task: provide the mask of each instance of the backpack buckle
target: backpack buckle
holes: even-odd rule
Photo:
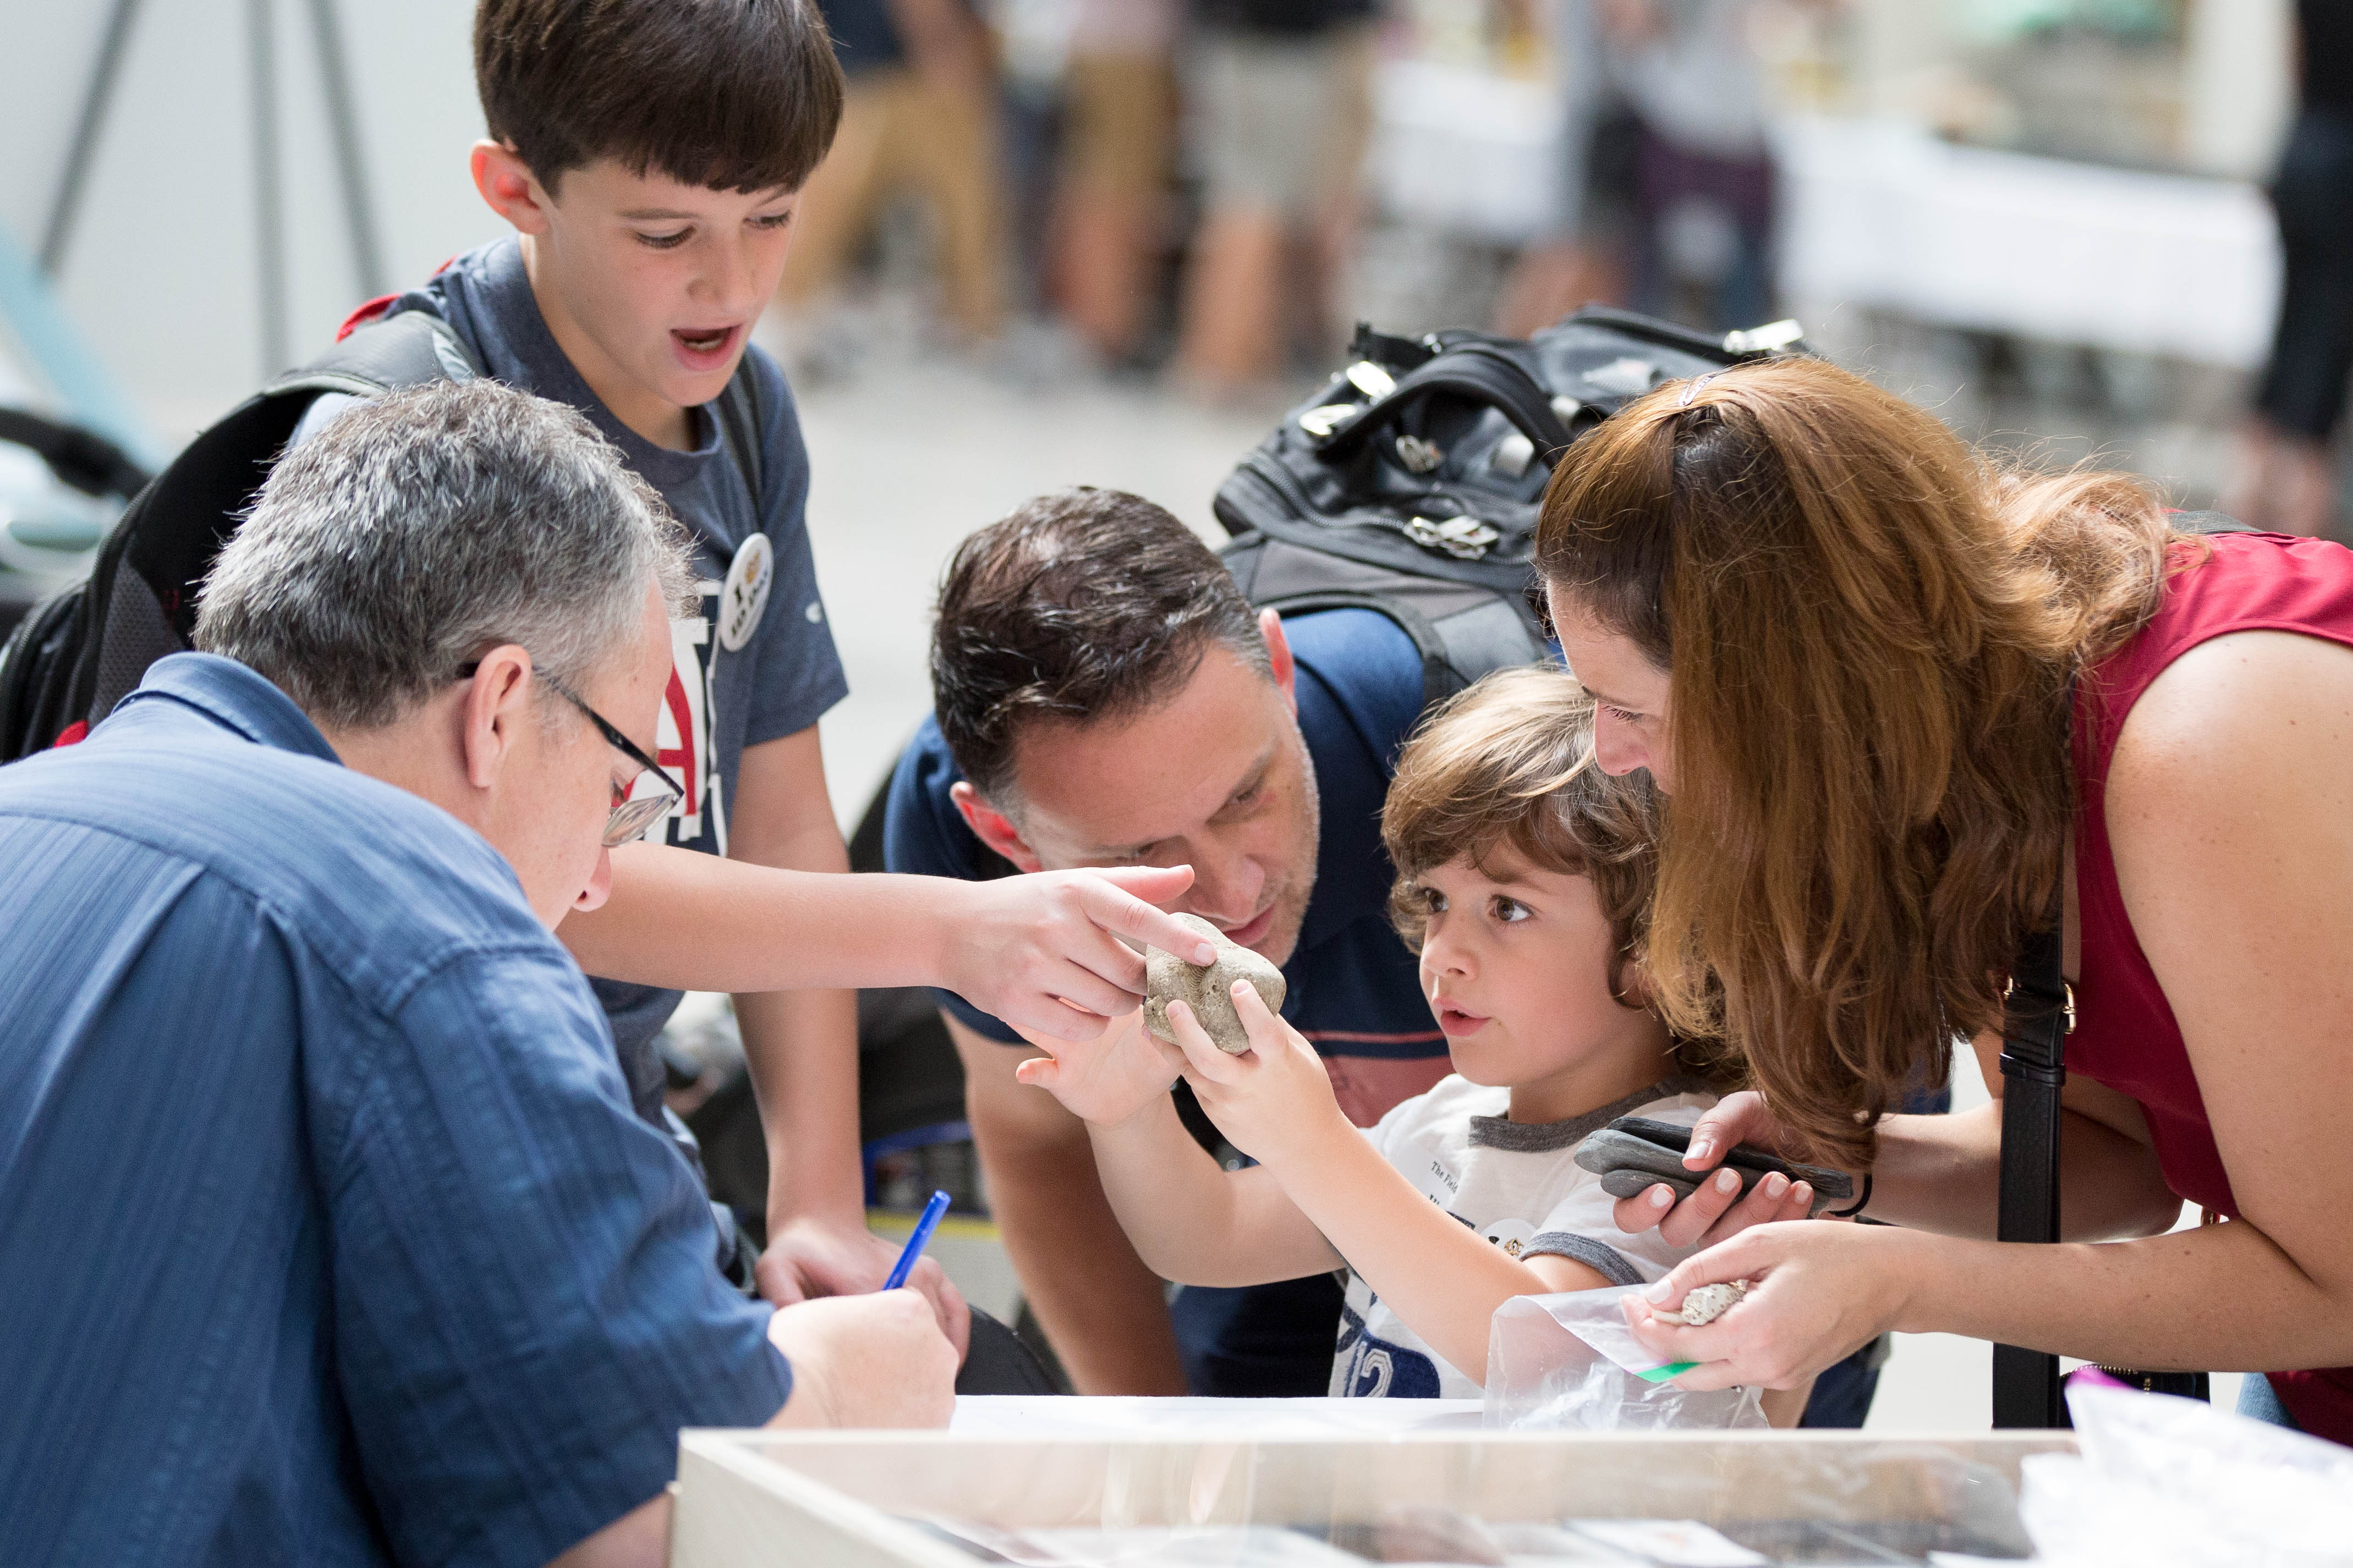
[[[1500,531],[1489,523],[1467,515],[1443,520],[1432,520],[1414,515],[1402,527],[1407,536],[1419,545],[1440,551],[1457,559],[1480,560],[1501,537]]]

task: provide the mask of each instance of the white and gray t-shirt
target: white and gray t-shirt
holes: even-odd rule
[[[1508,1121],[1509,1089],[1481,1087],[1452,1074],[1421,1095],[1398,1104],[1363,1135],[1430,1200],[1515,1258],[1555,1254],[1588,1266],[1618,1286],[1654,1281],[1699,1248],[1671,1247],[1653,1230],[1636,1236],[1619,1231],[1599,1177],[1575,1165],[1572,1156],[1578,1142],[1619,1117],[1633,1115],[1687,1126],[1718,1098],[1697,1080],[1674,1077],[1582,1116],[1555,1123],[1523,1123]],[[1329,1393],[1334,1396],[1479,1398],[1480,1384],[1440,1358],[1351,1269]]]

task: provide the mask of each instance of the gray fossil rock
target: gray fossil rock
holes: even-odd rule
[[[1242,1054],[1251,1048],[1229,992],[1235,981],[1249,981],[1271,1012],[1279,1012],[1288,992],[1282,972],[1262,955],[1232,942],[1206,919],[1186,913],[1175,917],[1210,940],[1218,953],[1210,966],[1198,966],[1156,948],[1147,949],[1147,994],[1144,1011],[1146,1028],[1154,1037],[1174,1045],[1176,1037],[1166,1017],[1167,1004],[1177,999],[1186,1003],[1215,1044],[1229,1054]]]

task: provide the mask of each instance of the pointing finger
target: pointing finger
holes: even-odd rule
[[[1144,894],[1155,899],[1174,898],[1193,881],[1190,867],[1161,868],[1112,868],[1092,873],[1085,880],[1081,900],[1091,919],[1101,927],[1203,966],[1215,962],[1216,949],[1200,933],[1149,902]]]

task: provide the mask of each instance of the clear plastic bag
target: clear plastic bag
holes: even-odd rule
[[[1683,1391],[1670,1381],[1690,1363],[1664,1365],[1632,1335],[1619,1302],[1640,1286],[1515,1298],[1498,1310],[1493,1321],[1482,1425],[1489,1428],[1616,1430],[1662,1428],[1752,1428],[1767,1426],[1758,1389],[1749,1388],[1704,1392]]]
[[[2042,1560],[2066,1565],[2128,1562],[2154,1568],[2192,1564],[2220,1568],[2353,1567],[2353,1450],[2213,1408],[2204,1402],[2126,1390],[2077,1386],[2068,1395],[2081,1455],[2044,1454],[2024,1460],[2020,1512]]]

